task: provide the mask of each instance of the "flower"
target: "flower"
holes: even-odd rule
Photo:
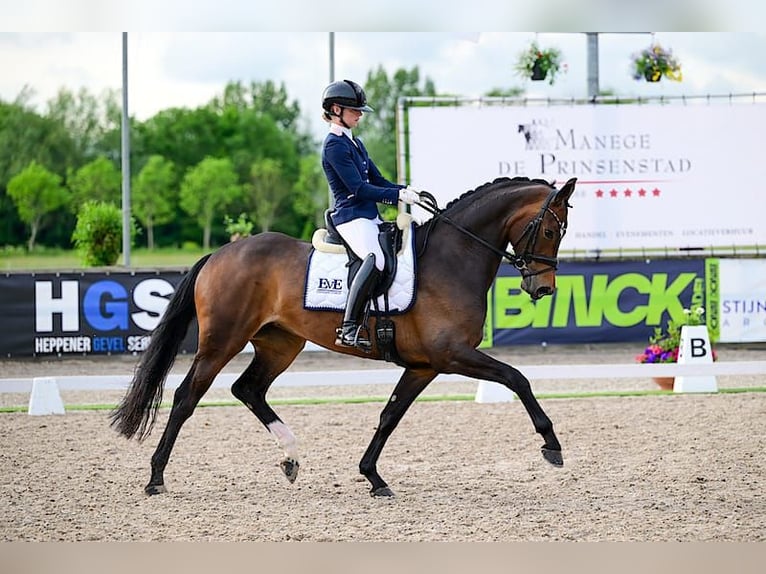
[[[659,81],[662,76],[675,81],[682,81],[682,73],[680,63],[670,50],[663,49],[658,43],[654,43],[642,51],[633,55],[633,79],[638,80],[645,79],[646,81],[655,82]]]
[[[634,357],[638,363],[677,363],[679,352],[681,329],[684,325],[693,326],[706,324],[702,317],[705,308],[699,307],[693,311],[689,309],[684,309],[684,319],[680,321],[668,320],[665,332],[659,327],[655,327],[653,335],[649,337],[649,344],[642,353]],[[712,360],[717,360],[717,353],[712,349]]]
[[[553,85],[556,75],[562,66],[561,61],[561,53],[557,48],[541,49],[536,42],[532,42],[530,46],[524,51],[520,53],[517,61],[514,67],[518,75],[536,80],[548,79],[549,84]]]

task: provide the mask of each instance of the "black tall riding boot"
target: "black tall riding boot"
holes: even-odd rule
[[[367,255],[350,285],[346,308],[342,325],[337,331],[336,345],[356,347],[366,351],[372,347],[369,339],[361,335],[362,327],[360,323],[373,288],[380,276],[380,271],[376,268],[374,255]]]

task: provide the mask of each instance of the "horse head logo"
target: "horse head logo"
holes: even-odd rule
[[[548,148],[548,138],[546,134],[546,122],[542,120],[532,120],[531,122],[522,124],[517,124],[518,128],[517,133],[523,134],[525,142],[525,149],[529,150],[544,149]]]

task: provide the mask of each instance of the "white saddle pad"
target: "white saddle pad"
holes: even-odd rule
[[[346,265],[348,258],[345,253],[328,253],[312,249],[308,262],[306,286],[304,297],[304,308],[310,310],[332,310],[341,311],[345,309],[348,293],[348,269]],[[416,260],[414,254],[414,238],[413,227],[411,223],[404,231],[402,247],[397,256],[398,263],[395,278],[388,292],[390,314],[403,314],[414,304]],[[384,296],[380,295],[377,300],[380,310],[385,310]],[[374,307],[371,307],[371,314],[375,314]]]

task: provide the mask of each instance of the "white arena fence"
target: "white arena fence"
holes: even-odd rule
[[[557,365],[513,365],[530,380],[601,379],[740,375],[753,375],[766,374],[766,361],[747,361],[719,362],[709,364],[680,364],[676,363],[654,364],[579,364]],[[400,368],[317,371],[286,371],[275,380],[273,387],[354,386],[385,384],[395,385],[404,370]],[[126,390],[132,378],[131,374],[124,375],[36,377],[55,381],[61,391],[93,391]],[[0,378],[0,393],[30,393],[36,378]],[[240,373],[220,373],[214,381],[213,388],[227,388],[239,377]],[[457,382],[478,382],[480,380],[459,375],[441,374],[434,381]],[[166,389],[174,389],[179,386],[185,375],[170,374],[166,381]]]

